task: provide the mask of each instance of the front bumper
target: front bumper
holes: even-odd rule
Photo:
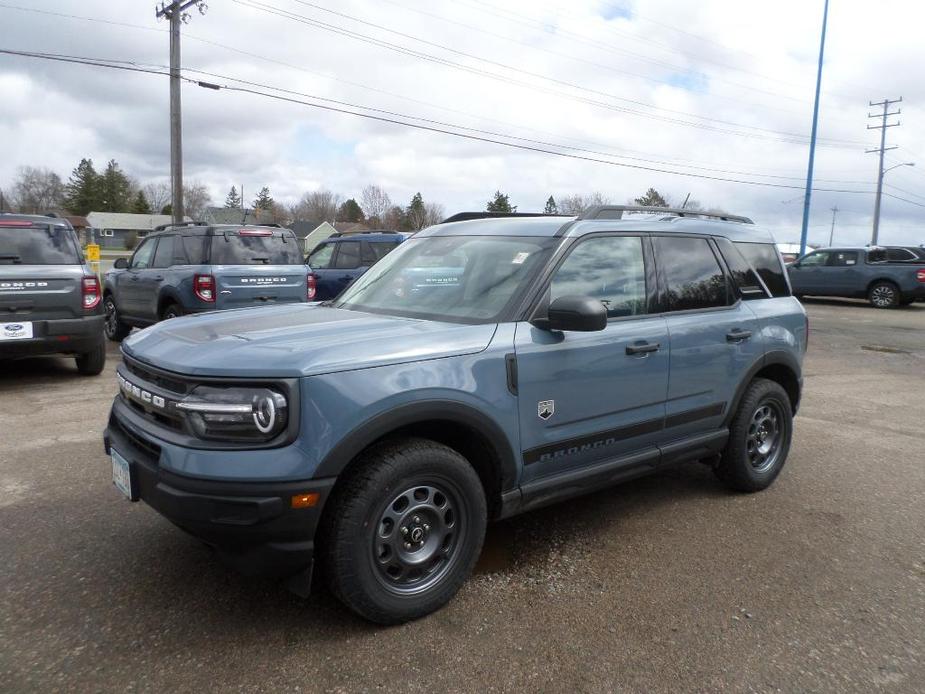
[[[306,577],[302,590],[307,590],[314,556],[315,534],[324,504],[334,483],[334,478],[279,482],[220,481],[179,475],[161,467],[161,443],[131,423],[119,417],[113,412],[104,435],[104,443],[107,455],[113,448],[130,463],[133,501],[142,500],[176,525],[214,548],[225,563],[245,574],[284,577],[298,575]],[[311,492],[319,494],[318,502],[310,508],[292,508],[292,497]]]
[[[104,339],[103,331],[104,315],[96,315],[73,319],[42,320],[32,321],[34,338],[21,340],[0,341],[0,358],[13,358],[57,354],[79,354],[89,352],[100,344]]]

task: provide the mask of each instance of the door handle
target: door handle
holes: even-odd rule
[[[164,280],[164,276],[156,276],[152,278],[154,281],[159,282]]]
[[[660,349],[660,343],[648,343],[640,341],[626,346],[625,351],[626,355],[643,355],[655,352]]]
[[[732,330],[726,334],[726,341],[733,343],[737,343],[747,341],[752,335],[752,331],[740,329],[737,328]]]
[[[130,276],[133,281],[138,281],[139,279],[138,275],[137,274],[134,274]]]

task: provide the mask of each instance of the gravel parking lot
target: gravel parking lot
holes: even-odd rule
[[[218,565],[207,549],[142,504],[129,504],[112,489],[101,437],[114,387],[115,348],[103,377],[79,378],[70,359],[40,359],[0,364],[0,691],[38,690],[453,691],[567,690],[596,691],[922,691],[925,674],[925,457],[920,436],[925,417],[925,303],[894,311],[877,311],[858,301],[816,301],[807,303],[812,323],[803,402],[788,465],[772,489],[753,496],[724,492],[705,466],[690,465],[493,525],[476,575],[446,609],[416,623],[382,630],[357,619],[322,590],[302,601],[274,582],[244,578]]]

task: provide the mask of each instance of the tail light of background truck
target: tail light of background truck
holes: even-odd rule
[[[101,300],[101,295],[99,281],[97,277],[93,276],[84,276],[82,279],[82,298],[83,308],[87,310],[92,309],[99,305]]]
[[[317,293],[317,276],[313,273],[309,273],[307,276],[307,301],[313,301]]]
[[[213,275],[209,274],[196,274],[194,277],[194,293],[200,300],[211,303],[215,302],[215,280]]]

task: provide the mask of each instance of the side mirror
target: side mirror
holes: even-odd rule
[[[116,269],[127,269],[129,266],[128,259],[124,258],[119,258],[114,261],[113,268]]]
[[[585,296],[560,296],[552,302],[548,309],[548,317],[543,327],[548,330],[567,331],[601,331],[607,326],[607,309],[599,300]]]

